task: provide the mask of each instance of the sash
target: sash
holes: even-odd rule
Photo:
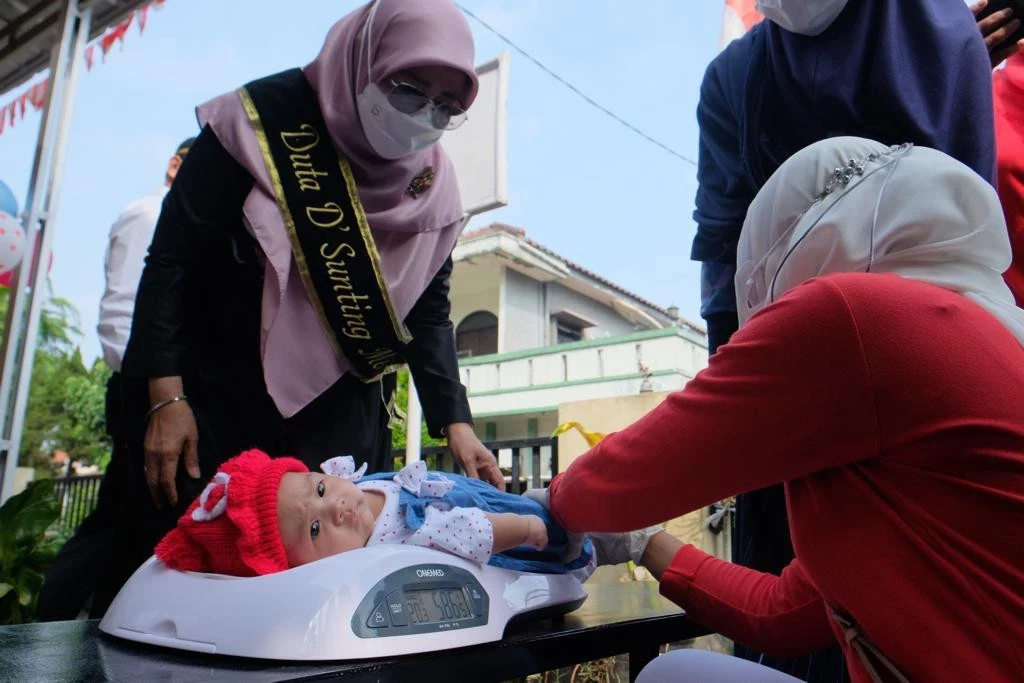
[[[290,239],[293,258],[312,306],[337,353],[348,361],[352,371],[365,382],[372,382],[404,365],[404,347],[412,338],[397,314],[381,272],[378,252],[348,162],[338,155],[320,111],[317,95],[299,68],[250,82],[237,92],[255,134],[269,174],[276,201]]]

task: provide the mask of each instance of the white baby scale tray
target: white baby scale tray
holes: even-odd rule
[[[276,574],[251,578],[173,571],[153,556],[139,568],[115,599],[99,626],[100,631],[129,640],[191,651],[278,660],[343,660],[381,658],[474,645],[500,640],[511,620],[566,613],[579,607],[588,595],[575,576],[524,573],[476,564],[441,551],[406,545],[381,545],[351,551]]]

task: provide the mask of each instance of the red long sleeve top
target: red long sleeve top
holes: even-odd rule
[[[1005,69],[996,70],[993,75],[996,143],[998,168],[998,190],[1009,232],[1013,257],[1012,264],[1003,277],[1014,294],[1018,306],[1024,306],[1024,54],[1017,54],[1009,59]]]
[[[662,577],[661,592],[684,608],[694,620],[761,651],[780,656],[803,655],[837,639],[845,648],[854,681],[870,680],[827,612],[831,608],[858,623],[871,642],[913,681],[1021,680],[1024,675],[1024,348],[997,319],[967,299],[937,287],[889,275],[841,274],[813,280],[795,289],[749,321],[695,379],[629,428],[608,437],[551,482],[552,513],[571,531],[625,531],[660,522],[732,495],[784,481],[796,560],[777,578],[722,561],[687,545]]]

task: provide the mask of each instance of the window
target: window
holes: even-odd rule
[[[556,335],[556,344],[562,344],[575,342],[582,340],[582,328],[564,320],[555,319]]]
[[[584,330],[596,327],[594,322],[569,310],[561,310],[551,315],[551,339],[553,344],[563,344],[581,341],[584,337]]]
[[[490,312],[478,311],[467,316],[458,326],[456,330],[456,344],[459,358],[463,358],[498,353],[498,318]]]

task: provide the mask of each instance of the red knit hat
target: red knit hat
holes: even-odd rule
[[[302,462],[293,458],[272,458],[259,450],[249,450],[225,462],[200,496],[179,520],[176,528],[169,532],[156,547],[155,555],[172,569],[223,574],[235,576],[255,576],[286,570],[289,566],[278,525],[277,504],[280,482],[285,473],[310,471]]]

